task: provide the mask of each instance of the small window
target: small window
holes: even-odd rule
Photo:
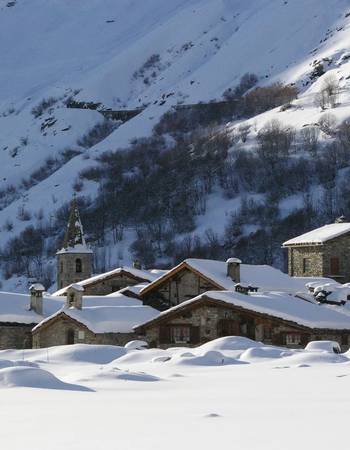
[[[296,333],[287,333],[286,336],[286,345],[300,345],[301,343],[301,335]]]
[[[62,274],[63,270],[63,262],[61,262],[60,265],[60,271]]]
[[[189,343],[190,341],[190,326],[173,326],[175,327],[171,327],[171,339],[173,343]]]
[[[85,338],[85,331],[81,330],[79,330],[78,333],[78,339],[80,340],[84,340]]]
[[[310,271],[311,264],[310,259],[311,258],[303,258],[303,273],[306,273]]]
[[[82,271],[82,262],[80,258],[78,258],[78,260],[77,258],[75,262],[76,266],[76,273],[81,273]]]
[[[331,258],[330,259],[330,269],[331,275],[338,275],[340,270],[339,269],[339,258],[337,257],[333,257]]]

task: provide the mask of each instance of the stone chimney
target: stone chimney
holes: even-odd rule
[[[39,283],[35,283],[31,285],[29,289],[30,293],[30,310],[34,310],[37,314],[42,315],[43,313],[43,293],[45,289],[43,285]]]
[[[227,277],[231,278],[233,282],[238,283],[240,283],[240,268],[241,260],[237,258],[230,258],[226,261],[227,267]]]
[[[133,268],[140,270],[142,269],[142,268],[141,264],[139,260],[134,260],[133,263]]]
[[[67,288],[66,307],[68,308],[73,307],[80,310],[82,309],[82,301],[84,289],[81,285],[77,284],[72,284]]]

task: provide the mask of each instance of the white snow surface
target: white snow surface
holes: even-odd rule
[[[117,438],[118,448],[151,450],[165,448],[174,450],[184,446],[195,445],[207,450],[217,447],[231,446],[244,450],[280,448],[292,450],[301,446],[326,450],[335,445],[346,446],[347,441],[348,393],[350,358],[348,353],[340,355],[323,351],[292,350],[265,345],[239,337],[226,337],[189,350],[184,348],[137,350],[128,350],[123,347],[76,345],[34,350],[13,350],[0,352],[0,361],[23,360],[24,364],[36,363],[38,367],[0,367],[1,402],[4,413],[2,420],[2,445],[16,449],[25,446],[39,450],[46,449],[49,441],[51,450],[58,450],[63,448],[92,450],[102,443],[104,447],[114,448]],[[328,411],[327,426],[319,427],[319,412],[321,407]],[[57,424],[61,424],[64,415],[64,429],[57,433]]]
[[[64,300],[60,298],[43,297],[43,317],[34,311],[29,309],[30,307],[30,296],[25,294],[21,294],[4,292],[0,292],[0,322],[10,322],[26,324],[35,324],[40,322],[43,318],[52,314],[59,310],[62,306]]]
[[[350,223],[334,223],[332,224],[328,224],[316,229],[289,240],[283,243],[283,246],[297,245],[318,244],[322,244],[330,240],[343,235],[350,232]]]

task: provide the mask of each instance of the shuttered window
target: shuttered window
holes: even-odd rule
[[[331,275],[338,275],[340,270],[339,267],[339,258],[337,257],[333,257],[331,258],[330,259],[330,269]]]

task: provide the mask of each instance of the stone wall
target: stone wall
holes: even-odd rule
[[[0,323],[0,349],[25,349],[32,348],[32,341],[31,330],[36,324],[28,324],[30,325],[22,324],[16,324],[10,323],[8,324]]]
[[[242,336],[268,344],[273,345],[285,346],[291,348],[303,348],[310,340],[320,340],[322,339],[338,341],[344,351],[349,348],[349,334],[343,333],[321,331],[320,333],[315,333],[302,327],[289,325],[288,323],[256,314],[247,312],[243,312],[237,309],[218,306],[213,306],[205,305],[194,309],[181,312],[175,317],[159,324],[151,325],[145,329],[143,338],[153,347],[167,348],[173,346],[189,346],[199,345],[214,339],[225,336]],[[164,327],[172,327],[176,325],[198,327],[199,333],[198,342],[192,343],[181,343],[173,342],[170,337],[169,342],[164,342]],[[299,343],[288,342],[287,339],[297,335],[300,339]]]
[[[313,276],[328,277],[333,278],[342,283],[350,282],[350,234],[346,234],[325,243],[326,244],[315,246],[301,246],[289,247],[288,252],[288,267],[290,275],[300,277]],[[339,259],[339,275],[331,273],[330,260],[335,257]],[[304,271],[304,258],[309,259],[309,266],[308,270]]]
[[[46,326],[44,326],[33,332],[33,348],[39,348],[76,343],[93,344],[116,345],[124,345],[129,341],[135,339],[135,333],[103,333],[95,334],[89,330],[84,325],[65,317],[58,317],[58,318]],[[74,336],[74,342],[70,341]]]
[[[91,277],[92,273],[92,253],[58,253],[57,256],[57,289],[60,289],[69,285],[83,280]],[[76,260],[79,259],[82,261],[82,272],[76,272]]]
[[[133,286],[140,283],[140,281],[126,274],[117,274],[107,279],[95,282],[89,286],[84,286],[84,295],[106,295],[119,290],[128,286]]]
[[[160,310],[164,310],[178,304],[195,297],[204,292],[217,289],[217,287],[208,282],[204,279],[186,268],[184,268],[169,279],[166,280],[160,284],[150,292],[142,296],[144,303]]]

